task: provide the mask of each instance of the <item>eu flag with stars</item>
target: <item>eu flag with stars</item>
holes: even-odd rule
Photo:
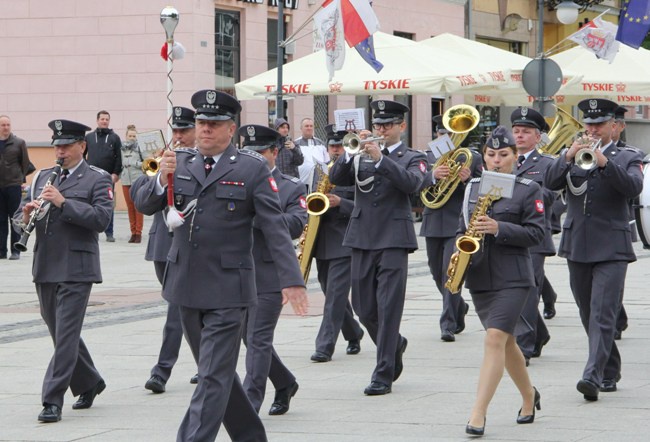
[[[650,30],[650,2],[646,0],[625,0],[622,6],[617,35],[615,39],[637,50]]]
[[[383,69],[384,65],[377,60],[375,53],[373,39],[372,35],[355,46],[355,48],[363,59],[378,73]]]

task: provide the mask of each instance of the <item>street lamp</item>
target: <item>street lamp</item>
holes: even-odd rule
[[[561,24],[568,25],[573,23],[577,20],[580,6],[572,1],[564,1],[558,5],[556,11],[556,15]]]

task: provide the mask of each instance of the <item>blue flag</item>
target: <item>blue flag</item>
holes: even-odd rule
[[[646,0],[625,0],[622,7],[621,12],[616,40],[636,49],[640,47],[644,39],[650,30],[650,3]]]
[[[375,53],[373,39],[372,35],[358,44],[355,46],[355,48],[363,59],[378,73],[383,69],[384,65],[377,60]]]

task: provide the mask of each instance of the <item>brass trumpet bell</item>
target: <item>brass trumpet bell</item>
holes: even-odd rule
[[[358,134],[350,133],[343,138],[342,143],[344,149],[349,155],[353,156],[359,154],[363,150],[363,146],[365,143],[379,141],[377,142],[382,142],[384,139],[384,137],[370,137],[365,139],[361,139]]]
[[[318,192],[313,192],[306,197],[307,211],[309,215],[318,216],[323,215],[328,210],[330,205],[329,200],[325,194]]]
[[[580,168],[587,171],[594,170],[597,166],[597,158],[595,152],[596,149],[600,148],[601,141],[600,139],[593,142],[588,149],[584,149],[577,152],[575,156],[575,164]]]
[[[162,157],[153,157],[143,160],[141,168],[146,175],[151,177],[156,175],[160,169],[160,164]]]

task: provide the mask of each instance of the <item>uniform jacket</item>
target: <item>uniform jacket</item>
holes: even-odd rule
[[[348,247],[366,250],[377,250],[389,248],[401,248],[413,251],[418,248],[411,212],[410,195],[420,189],[428,168],[426,157],[423,153],[408,148],[401,144],[388,155],[383,157],[377,168],[373,161],[363,155],[359,164],[359,177],[361,181],[374,176],[374,181],[363,189],[370,192],[362,192],[355,183],[354,159],[346,160],[346,155],[342,155],[331,168],[330,179],[334,185],[355,186],[355,203],[345,237],[343,245]]]
[[[631,228],[629,222],[628,200],[640,194],[643,186],[642,157],[638,152],[625,148],[619,148],[610,143],[603,151],[609,160],[605,167],[589,171],[582,170],[573,163],[566,163],[566,150],[556,159],[548,170],[545,179],[545,185],[552,190],[561,190],[567,186],[567,173],[569,173],[573,184],[578,186],[587,181],[587,190],[583,195],[577,196],[567,189],[566,196],[568,205],[558,255],[573,261],[585,263],[618,260],[631,262],[636,260],[631,241]]]
[[[64,183],[59,185],[58,180],[54,183],[65,198],[65,203],[62,209],[51,204],[47,214],[37,222],[35,228],[36,238],[34,243],[33,278],[35,283],[76,282],[102,282],[98,237],[98,233],[103,232],[110,221],[113,203],[112,183],[109,174],[82,161],[78,168],[68,177]],[[52,168],[41,170],[33,177],[31,198],[38,198],[52,171]],[[22,203],[14,217],[18,220],[22,219],[22,209],[29,199]]]
[[[143,157],[138,145],[137,141],[126,140],[122,145],[121,150],[121,155],[122,171],[120,175],[120,179],[123,186],[131,186],[133,182],[143,175],[142,166]]]
[[[427,237],[449,238],[455,236],[458,228],[458,217],[460,213],[464,196],[465,188],[465,183],[461,182],[454,191],[445,205],[437,209],[433,209],[426,207],[423,211],[423,218],[420,232],[420,236]],[[472,151],[472,160],[470,165],[471,177],[480,177],[483,168],[481,155],[476,152]],[[422,188],[423,189],[431,186],[433,181],[432,172],[431,170],[426,174]],[[426,152],[430,165],[435,164],[435,159],[430,151]]]
[[[296,178],[281,173],[276,167],[271,173],[276,181],[279,191],[280,203],[284,220],[288,226],[291,238],[296,239],[301,235],[307,220],[307,213],[305,199],[305,186]],[[255,279],[258,293],[273,293],[282,291],[274,258],[267,245],[266,237],[258,224],[257,217],[253,222],[254,227],[253,234],[253,255],[255,266]]]
[[[465,285],[470,291],[490,291],[518,287],[530,287],[535,285],[534,272],[529,248],[540,243],[544,237],[544,207],[536,202],[543,200],[540,186],[531,180],[518,178],[515,184],[512,198],[495,200],[487,215],[498,222],[498,235],[484,235],[480,250],[473,255],[467,272]],[[468,223],[477,201],[480,179],[472,179],[469,184],[463,205],[468,205]],[[465,218],[461,212],[458,232],[462,235],[467,228]]]
[[[96,130],[87,134],[85,139],[86,143],[86,149],[84,153],[84,158],[92,165],[100,168],[106,171],[110,174],[120,175],[122,169],[121,148],[121,141],[119,136],[110,129],[97,128]]]
[[[542,188],[543,201],[545,210],[545,236],[543,241],[539,244],[530,248],[530,253],[541,254],[547,256],[555,255],[556,252],[552,237],[553,204],[556,197],[556,193],[544,186],[544,177],[547,170],[554,161],[554,157],[550,155],[542,153],[537,150],[533,150],[523,163],[519,169],[514,172],[516,176],[534,181]]]
[[[255,304],[257,298],[252,251],[253,236],[252,229],[253,217],[257,217],[260,227],[265,234],[267,245],[276,260],[276,270],[282,287],[305,286],[277,194],[277,185],[271,176],[266,160],[262,156],[245,150],[239,151],[231,144],[224,152],[208,177],[205,177],[203,156],[191,150],[176,150],[177,168],[174,177],[175,203],[178,210],[184,210],[191,201],[196,200],[196,209],[187,216],[184,224],[175,229],[171,248],[167,257],[168,262],[163,287],[163,297],[172,303],[196,309],[238,308]],[[157,177],[152,177],[136,193],[135,203],[138,210],[148,215],[158,212],[166,198],[165,194],[158,195],[156,191]]]
[[[153,216],[154,217],[149,232],[149,236],[145,253],[145,260],[150,261],[166,262],[167,258],[172,242],[172,237],[164,220],[166,201],[161,204],[159,211],[155,212]],[[135,180],[131,186],[130,193],[132,200],[135,200],[138,191],[141,187],[146,185],[150,178],[143,174],[141,177]]]
[[[0,150],[0,188],[11,186],[21,185],[27,173],[29,165],[29,160],[28,151],[24,140],[11,133],[5,142],[5,148]]]
[[[344,237],[354,206],[354,186],[335,186],[330,193],[338,196],[341,198],[339,206],[334,208],[330,207],[321,217],[314,253],[315,259],[327,260],[351,256],[351,248],[343,246]]]

